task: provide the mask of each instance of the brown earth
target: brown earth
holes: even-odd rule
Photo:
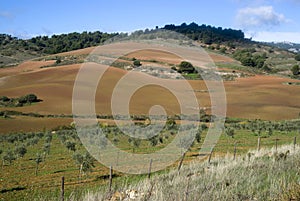
[[[258,76],[237,79],[237,81],[229,82],[225,82],[225,86],[227,95],[228,111],[228,116],[235,117],[239,117],[256,119],[267,119],[274,120],[293,119],[298,118],[300,111],[300,86],[294,85],[285,85],[284,82],[294,82],[296,81],[291,79],[273,76],[257,75]]]
[[[28,113],[30,112],[42,114],[72,114],[72,96],[74,81],[81,65],[79,64],[40,69],[40,66],[53,63],[53,61],[44,62],[28,61],[14,68],[0,69],[0,76],[6,76],[0,84],[0,96],[17,97],[30,93],[34,93],[44,101],[29,106],[13,108],[0,108],[0,110],[14,110]],[[256,118],[273,120],[290,119],[297,118],[300,111],[300,86],[292,85],[284,85],[283,82],[293,82],[291,79],[272,76],[260,75],[246,78],[240,78],[235,81],[228,81],[224,82],[227,98],[227,113],[229,117]],[[139,89],[132,95],[129,106],[131,114],[148,114],[149,109],[154,105],[162,105],[169,115],[179,113],[180,108],[177,100],[173,94],[163,87],[155,85],[151,85]],[[111,114],[111,98],[113,90],[120,79],[129,72],[121,69],[111,67],[105,73],[98,86],[96,96],[96,110],[97,114]],[[64,124],[70,123],[72,119],[62,118],[57,119],[25,118],[18,117],[10,119],[0,119],[0,133],[3,132],[19,130],[32,130],[32,128],[52,128]],[[153,59],[161,61],[176,62],[181,60],[177,57],[168,53],[147,50],[139,52],[134,52],[131,56],[143,59]],[[210,108],[210,104],[209,95],[206,90],[206,86],[204,81],[195,81],[188,81],[193,88],[198,99],[200,107]],[[142,80],[146,80],[150,81],[154,78],[146,74],[136,72],[135,75]],[[167,80],[177,86],[181,86],[183,81],[177,80]],[[212,58],[222,60],[224,56],[215,56]],[[90,49],[85,49],[77,52],[90,51]],[[159,55],[163,55],[161,59]],[[130,82],[126,85],[130,86]],[[147,53],[148,56],[143,56]]]
[[[50,65],[54,63],[56,61],[52,60],[47,60],[49,61],[26,61],[15,67],[6,68],[4,69],[0,69],[0,78],[7,76],[8,76],[14,75],[26,72],[35,71],[40,69],[40,67]]]

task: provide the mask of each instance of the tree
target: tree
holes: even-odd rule
[[[295,60],[300,61],[300,53],[299,53],[295,56]]]
[[[234,138],[235,130],[232,128],[227,128],[225,132],[226,132],[227,135],[233,138]]]
[[[176,125],[176,121],[172,118],[168,118],[166,122],[166,129],[169,130],[173,129]]]
[[[94,163],[95,159],[87,152],[83,155],[82,155],[79,153],[75,153],[73,156],[73,158],[78,166],[79,172],[79,180],[83,174],[84,175],[88,172],[92,171],[92,168],[95,167]]]
[[[39,138],[40,137],[36,136],[35,137],[28,140],[27,142],[27,146],[32,146],[38,143],[39,142]]]
[[[181,73],[194,73],[195,71],[195,69],[191,63],[186,61],[182,61],[179,65],[179,67],[178,72]]]
[[[294,65],[291,69],[293,75],[298,75],[299,73],[299,69],[300,71],[299,65]]]
[[[158,140],[156,136],[155,136],[149,139],[150,146],[151,145],[153,147],[154,147],[158,144]]]
[[[76,151],[76,143],[75,142],[67,141],[66,141],[65,145],[68,150],[70,151],[70,150],[74,152]]]
[[[133,61],[133,65],[136,67],[138,67],[142,65],[140,61],[141,60],[137,60],[137,59]]]
[[[51,143],[52,139],[52,136],[50,132],[45,131],[46,135],[45,136],[45,142],[47,143]]]
[[[43,149],[44,155],[44,161],[46,157],[46,153],[48,156],[50,154],[50,150],[51,144],[46,142],[44,145]]]
[[[60,57],[57,58],[55,63],[58,64],[60,64],[62,62]],[[74,49],[78,49],[76,48],[71,48]]]
[[[14,151],[15,155],[18,157],[23,157],[27,152],[27,150],[24,145],[22,145],[17,147],[16,147]]]
[[[18,102],[21,103],[29,103],[38,102],[38,99],[36,95],[34,94],[27,94],[27,95],[20,97]]]
[[[43,162],[43,159],[40,153],[37,153],[36,156],[35,161],[36,165],[35,174],[36,177],[38,174],[38,167],[41,162]]]
[[[268,134],[270,137],[273,133],[273,130],[270,126],[268,129]]]
[[[12,162],[12,161],[16,160],[16,158],[15,154],[11,151],[10,150],[8,151],[4,154],[2,158],[3,164],[4,166],[5,162],[6,160],[9,164],[10,166]]]
[[[227,47],[222,47],[219,51],[224,54],[225,54],[227,49],[225,48]]]
[[[130,137],[129,139],[128,137],[128,141],[133,147],[133,152],[135,152],[135,149],[139,147],[141,143],[141,140],[137,138],[134,138]]]
[[[11,99],[6,96],[1,96],[0,99],[0,101],[6,102],[10,100]]]

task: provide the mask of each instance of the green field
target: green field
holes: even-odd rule
[[[93,161],[94,165],[84,176],[79,174],[79,165],[73,157],[75,153],[85,154],[86,150],[81,143],[73,127],[69,126],[53,132],[49,131],[44,131],[32,133],[17,133],[4,135],[0,136],[0,141],[2,164],[0,178],[1,182],[0,189],[0,198],[3,200],[29,200],[41,198],[58,198],[60,194],[60,187],[61,177],[65,176],[65,182],[66,196],[76,196],[78,198],[88,190],[96,191],[100,188],[104,189],[108,189],[108,179],[109,169],[96,161]],[[299,130],[299,121],[287,121],[281,122],[232,120],[232,122],[226,124],[226,128],[214,149],[212,157],[221,156],[228,154],[233,155],[235,142],[237,146],[237,155],[241,155],[246,153],[251,149],[255,149],[257,145],[257,140],[260,135],[261,139],[261,148],[275,147],[275,139],[278,139],[278,146],[282,144],[292,144],[295,136],[300,139]],[[150,153],[158,150],[169,144],[176,135],[176,125],[164,129],[160,135],[156,137],[156,141],[151,145],[150,140],[141,140],[137,143],[132,142],[129,137],[121,133],[116,126],[111,126],[101,125],[109,133],[107,136],[117,147],[128,152],[143,153]],[[199,132],[201,137],[200,142],[195,141],[194,144],[187,153],[183,163],[189,163],[197,158],[198,153],[207,131],[206,124],[203,123]],[[117,189],[129,183],[132,184],[146,177],[146,175],[134,176],[114,172],[114,181],[113,188]],[[18,157],[18,152],[15,148],[23,146],[27,151],[23,157]],[[41,154],[43,160],[38,165],[38,170],[36,176],[37,154]],[[10,161],[7,157],[9,151],[17,159]],[[155,174],[160,174],[170,170],[171,166]],[[228,131],[226,130],[233,129],[233,136]],[[74,142],[75,148],[70,145]],[[178,163],[173,164],[176,167]]]

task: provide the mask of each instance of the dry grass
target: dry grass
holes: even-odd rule
[[[81,200],[111,200],[119,198],[121,194],[126,198],[121,200],[129,200],[130,195],[130,191],[135,200],[204,200],[212,201],[227,200],[300,200],[300,172],[299,168],[300,164],[300,147],[298,146],[295,151],[292,146],[281,146],[276,153],[274,149],[264,149],[259,152],[250,150],[249,154],[239,157],[233,161],[232,156],[228,156],[220,158],[213,158],[210,164],[197,162],[193,164],[186,165],[178,172],[174,170],[167,174],[156,176],[150,179],[142,180],[141,182],[116,189],[111,199],[107,199],[111,196],[104,192],[88,193]],[[279,157],[287,153],[286,157]],[[71,200],[77,200],[74,196]]]

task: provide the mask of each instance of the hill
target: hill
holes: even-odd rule
[[[125,135],[116,124],[112,115],[112,95],[120,80],[131,72],[138,84],[146,82],[159,81],[177,86],[176,93],[187,94],[191,92],[196,96],[201,111],[185,103],[184,107],[202,115],[196,139],[187,153],[184,163],[195,160],[196,164],[184,165],[180,172],[173,170],[176,163],[146,180],[142,180],[146,175],[131,176],[115,171],[113,188],[115,194],[126,194],[126,190],[133,189],[133,195],[144,200],[263,200],[298,199],[299,190],[299,145],[295,150],[290,147],[257,152],[251,151],[245,155],[250,148],[255,148],[259,137],[262,148],[291,143],[298,136],[300,105],[300,82],[289,75],[291,66],[298,64],[294,53],[245,39],[242,32],[238,30],[226,29],[192,23],[189,25],[166,25],[163,29],[141,30],[129,34],[111,34],[96,32],[71,33],[49,37],[36,37],[26,40],[19,39],[3,34],[0,52],[8,51],[2,57],[4,66],[0,70],[0,153],[3,163],[0,175],[0,199],[17,200],[56,200],[60,196],[61,178],[65,177],[65,196],[73,200],[91,199],[98,200],[113,195],[107,192],[108,168],[93,159],[87,152],[74,127],[72,109],[72,95],[77,74],[88,55],[95,50],[95,46],[104,43],[115,35],[120,39],[128,36],[137,39],[156,39],[159,43],[166,39],[188,48],[203,47],[203,54],[195,53],[190,55],[188,61],[175,54],[174,48],[167,51],[155,49],[143,44],[142,48],[133,41],[126,43],[116,43],[100,56],[100,60],[88,60],[100,70],[106,69],[98,84],[95,93],[95,110],[100,127],[107,132],[107,138],[117,147],[128,153],[152,153],[170,144],[176,135],[180,121],[181,108],[174,94],[162,86],[152,84],[138,88],[130,98],[128,105],[130,116],[136,125],[148,126],[149,120],[148,115],[155,104],[164,108],[169,118],[161,133],[149,139],[138,139]],[[214,90],[208,89],[207,84],[194,70],[204,73],[215,64],[219,67],[214,73],[221,75],[226,92],[227,106],[226,122],[210,163],[199,163],[199,150],[207,134],[208,126],[214,125],[210,115],[213,108],[211,101],[211,94]],[[242,155],[234,160],[229,155],[223,159],[215,157],[234,152],[234,145],[238,146],[237,155]],[[184,41],[174,32],[170,35],[167,29],[173,29],[193,39],[193,41]],[[125,103],[124,95],[128,88],[122,88],[117,99]],[[127,87],[137,84],[124,79],[121,85]],[[95,75],[92,74],[82,82],[86,90],[90,86],[87,80]],[[97,189],[104,188],[103,191],[82,195],[88,190]],[[189,72],[180,71],[183,63],[188,64]],[[132,48],[135,51],[115,56]],[[191,85],[190,90],[183,87],[186,82]],[[177,79],[178,73],[186,79]],[[29,97],[34,97],[35,101],[28,101]],[[85,100],[86,96],[82,95],[79,100]],[[105,61],[113,61],[109,66]],[[117,165],[119,157],[114,157]],[[153,160],[153,167],[158,163]],[[126,126],[127,122],[120,120]]]
[[[40,36],[34,37],[30,39],[19,39],[6,34],[0,34],[0,67],[14,66],[18,64],[23,61],[45,55],[53,54],[75,50],[93,46],[96,46],[101,44],[108,39],[118,34],[113,33],[103,33],[99,31],[94,32],[85,32],[79,33],[75,32],[67,34],[53,35],[51,37],[45,36]]]
[[[175,170],[149,179],[144,179],[138,182],[124,186],[116,190],[113,194],[109,194],[102,190],[99,192],[85,194],[82,199],[87,200],[146,200],[151,200],[156,201],[163,200],[167,201],[176,200],[196,200],[211,201],[226,200],[230,201],[237,200],[272,200],[276,201],[289,200],[300,200],[299,167],[300,163],[299,158],[300,157],[299,146],[296,150],[291,146],[282,146],[276,151],[273,149],[264,149],[259,152],[255,151],[249,151],[247,155],[243,155],[235,160],[229,155],[225,157],[219,157],[212,159],[211,163],[197,163],[188,164],[179,171]],[[71,200],[77,200],[74,196]]]
[[[23,61],[40,56],[65,52],[81,49],[102,44],[108,39],[114,37],[114,36],[127,37],[127,33],[104,33],[99,31],[91,32],[85,32],[79,33],[75,32],[66,34],[52,35],[51,37],[45,36],[39,36],[28,39],[20,39],[7,34],[0,34],[0,67],[14,66]],[[210,26],[203,25],[199,26],[195,23],[188,24],[184,23],[179,26],[171,25],[167,25],[160,29],[174,31],[185,35],[193,40],[200,40],[207,44],[223,42],[228,42],[245,41],[243,32],[239,30],[217,28]],[[158,29],[154,29],[138,30],[131,34],[133,36],[139,36],[140,34],[151,33],[155,33]]]
[[[242,42],[250,42],[250,40],[245,39],[245,35],[244,34],[241,30],[227,29],[223,29],[222,27],[218,27],[218,28],[208,25],[203,24],[199,26],[199,25],[194,22],[193,22],[188,25],[185,23],[180,24],[182,25],[173,25],[175,24],[166,25],[162,28],[164,29],[177,32],[185,35],[191,39],[194,40],[198,40],[205,44],[219,43]]]
[[[182,34],[190,39],[199,43],[208,50],[212,50],[219,54],[224,54],[234,58],[242,63],[243,66],[250,67],[255,71],[273,73],[282,72],[286,75],[289,70],[296,64],[294,52],[298,51],[300,44],[284,43],[259,43],[246,38],[244,34],[241,30],[236,30],[228,28],[216,27],[204,24],[200,25],[193,22],[189,24],[183,23],[180,25],[169,24],[161,28],[140,30],[134,32],[128,35],[127,33],[104,33],[99,31],[93,32],[85,32],[79,33],[75,32],[66,34],[54,35],[50,37],[46,36],[39,36],[28,39],[19,39],[6,34],[0,34],[0,67],[4,67],[15,66],[26,60],[42,56],[77,50],[102,44],[109,39],[115,37],[119,39],[126,37],[146,39],[160,37],[171,38],[174,36],[168,32],[163,36],[163,30],[173,31]]]
[[[275,47],[290,51],[295,53],[299,53],[300,51],[300,44],[288,42],[272,42],[268,43],[264,43],[262,44],[266,44],[266,45]]]

